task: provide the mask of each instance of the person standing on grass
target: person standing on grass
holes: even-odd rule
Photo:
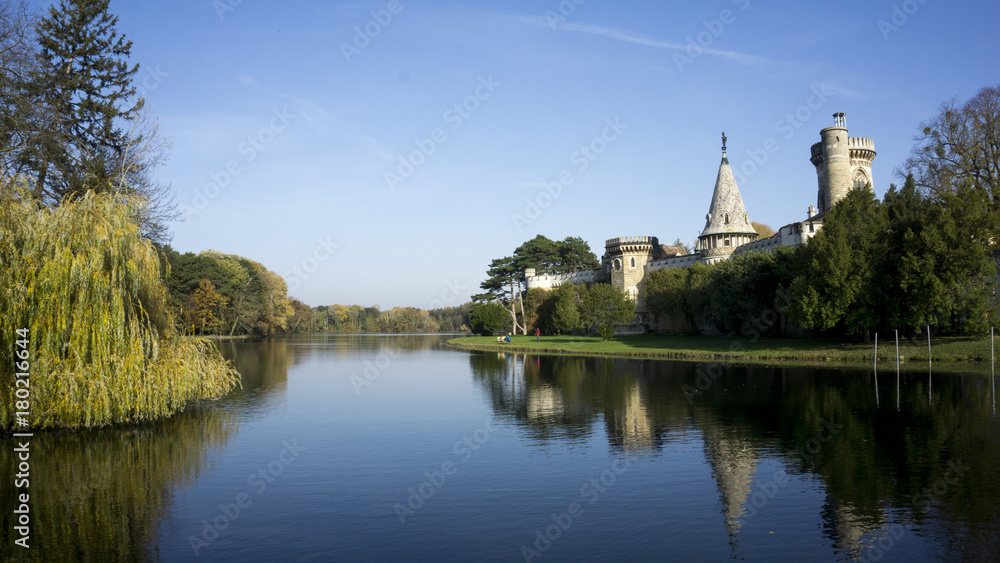
[[[539,341],[540,341],[540,329],[538,328],[536,328],[536,334],[535,332],[536,338],[536,342]]]

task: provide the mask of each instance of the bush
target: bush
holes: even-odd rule
[[[601,325],[598,329],[599,334],[602,338],[603,341],[609,341],[613,338],[615,331],[615,325],[611,323],[606,323]]]
[[[487,303],[483,304],[474,304],[469,313],[469,317],[471,328],[473,332],[483,336],[488,336],[498,331],[506,330],[510,323],[510,313],[502,306],[495,303]]]

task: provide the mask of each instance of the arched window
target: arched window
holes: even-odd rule
[[[724,223],[728,225],[730,221],[729,215],[730,214],[726,213],[724,215]]]
[[[864,171],[860,170],[857,170],[854,175],[853,186],[855,188],[864,188],[869,182],[868,178]]]
[[[635,266],[635,257],[631,258],[630,267],[634,268]]]

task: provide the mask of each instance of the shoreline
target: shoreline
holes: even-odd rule
[[[656,335],[621,336],[605,343],[598,337],[572,336],[547,336],[537,343],[533,335],[513,337],[511,344],[497,344],[494,337],[468,337],[449,340],[447,344],[455,349],[471,351],[507,352],[542,355],[581,356],[699,362],[715,362],[731,364],[850,368],[872,370],[874,361],[874,344],[843,343],[830,339],[760,339],[755,342],[732,339],[725,341],[715,337]],[[943,337],[931,340],[931,371],[990,372],[990,338]],[[926,340],[922,343],[915,341],[900,341],[900,371],[928,371],[928,358]],[[879,341],[878,368],[887,372],[895,370],[895,344]]]

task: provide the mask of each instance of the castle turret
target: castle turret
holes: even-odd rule
[[[872,162],[876,154],[873,141],[867,138],[849,137],[846,122],[846,113],[834,113],[835,125],[820,130],[821,142],[811,146],[811,161],[817,169],[818,183],[817,208],[820,214],[824,213],[845,196],[850,189],[872,184]]]
[[[758,236],[749,219],[726,154],[726,137],[723,132],[722,157],[711,204],[706,220],[706,225],[699,238],[697,251],[701,256],[701,262],[712,263],[725,259],[731,255],[736,248],[746,243],[756,240]]]
[[[646,265],[654,259],[659,248],[658,238],[651,236],[631,236],[611,239],[606,240],[605,253],[602,259],[605,271],[609,273],[611,285],[626,292],[633,298],[637,300],[637,311],[644,312],[645,308],[642,292],[644,286]]]

